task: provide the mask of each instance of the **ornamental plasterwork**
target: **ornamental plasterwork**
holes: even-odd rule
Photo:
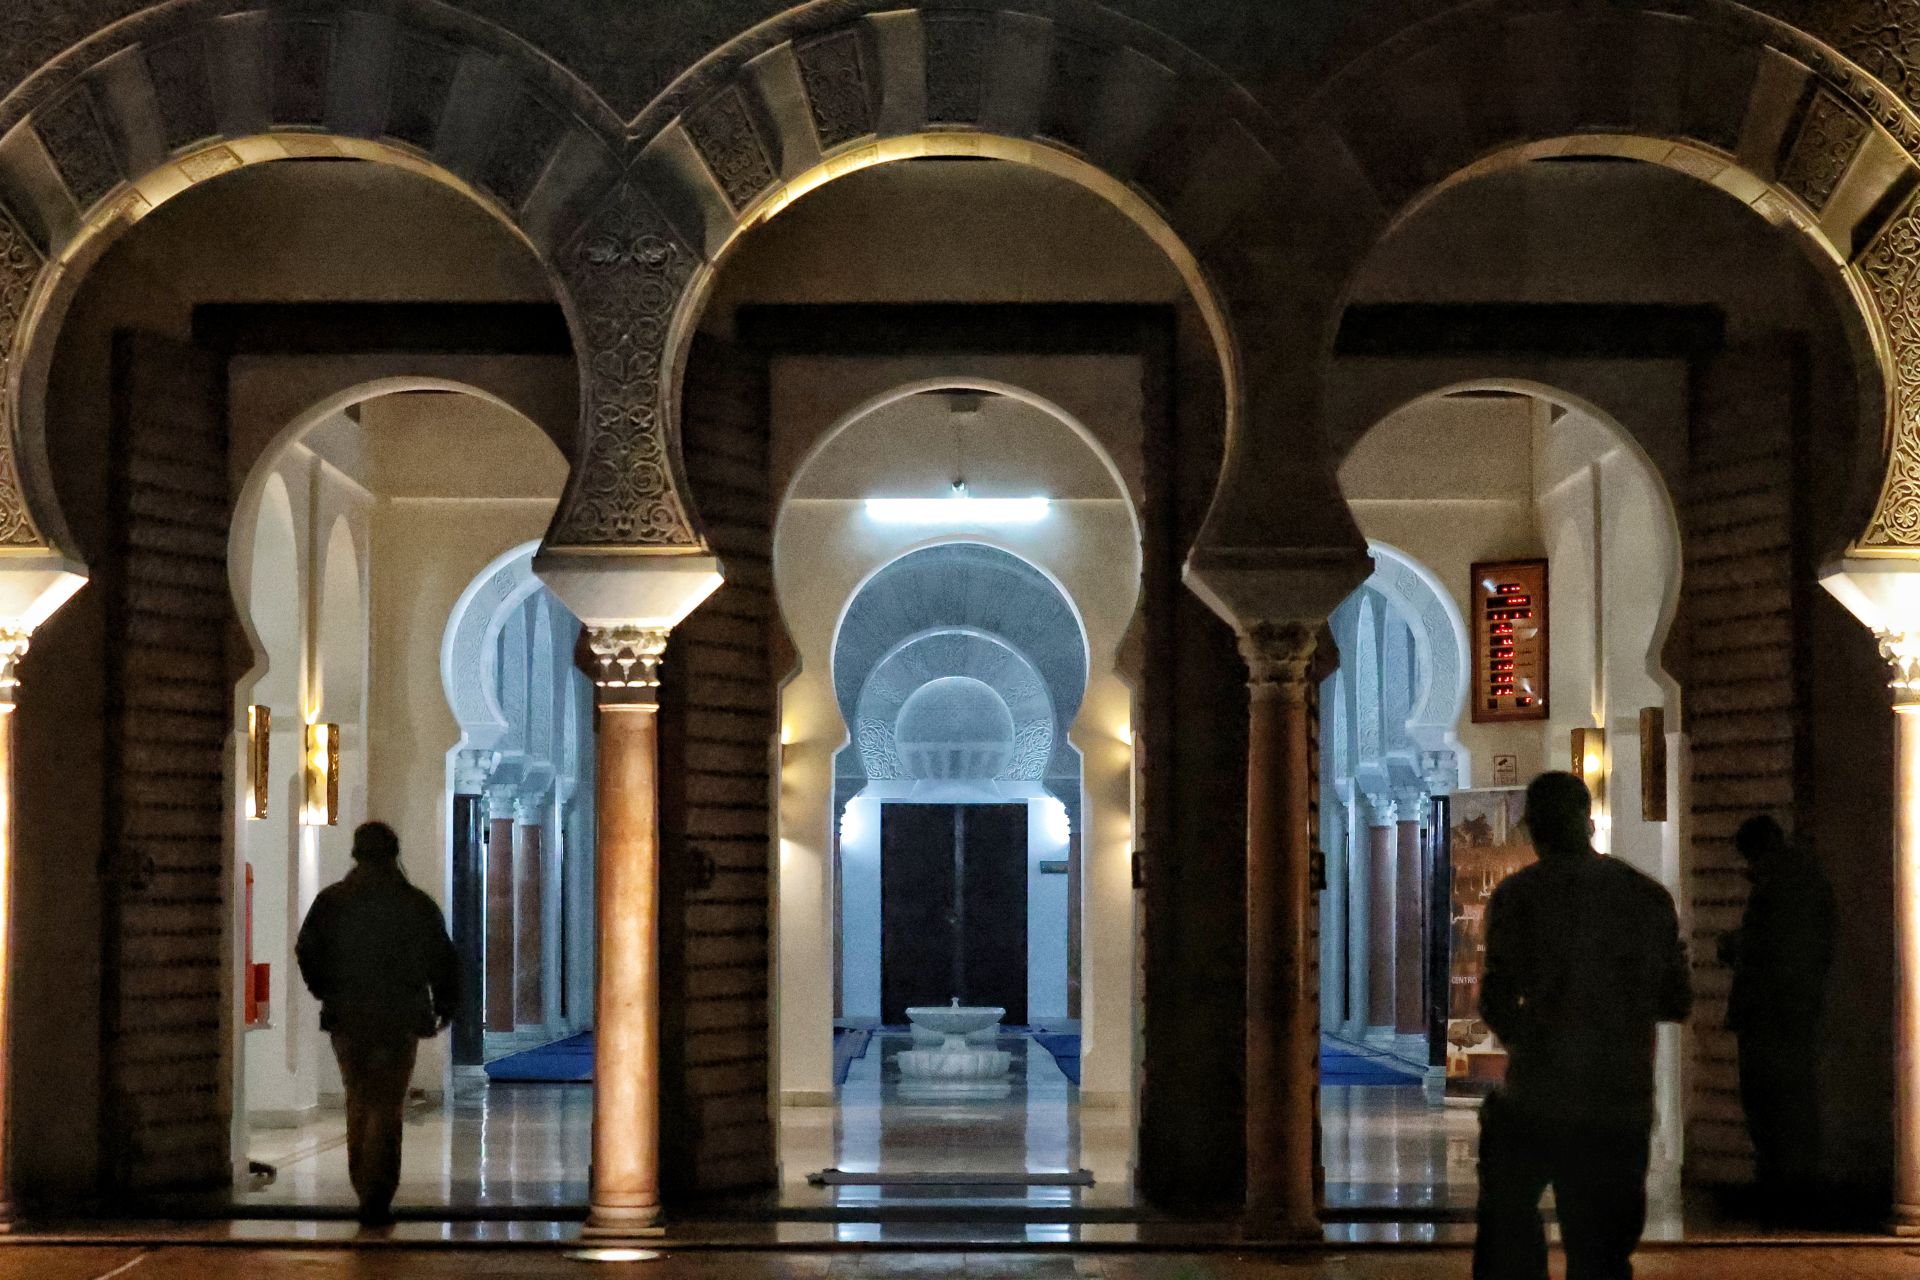
[[[42,260],[25,233],[4,211],[0,211],[0,389],[11,390],[12,368],[20,326],[33,286],[42,268]],[[25,505],[14,453],[14,434],[10,423],[5,420],[11,409],[12,395],[0,395],[0,545],[27,546],[42,544],[42,538]]]
[[[562,266],[584,341],[584,439],[552,541],[557,546],[690,546],[699,543],[673,478],[661,408],[663,370],[670,321],[694,271],[694,256],[674,235],[663,218],[637,189],[623,185],[594,215],[563,256]]]
[[[1893,425],[1890,458],[1881,500],[1866,541],[1871,546],[1920,546],[1920,200],[1914,200],[1886,226],[1858,266],[1885,326],[1890,358],[1888,393]]]
[[[797,46],[795,52],[819,144],[823,152],[873,132],[873,105],[857,31],[848,28]]]

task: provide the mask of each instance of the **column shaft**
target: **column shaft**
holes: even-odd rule
[[[1893,1229],[1899,1235],[1920,1235],[1920,706],[1907,704],[1896,708],[1895,769],[1895,847],[1893,897],[1896,908],[1895,1019],[1896,1075],[1893,1115],[1895,1150]]]
[[[1424,996],[1426,888],[1423,863],[1422,826],[1417,817],[1409,821],[1405,814],[1397,825],[1397,851],[1395,913],[1395,1030],[1399,1036],[1424,1038],[1427,1030]]]
[[[9,1069],[12,1054],[11,1025],[11,996],[12,884],[14,853],[14,761],[15,727],[14,705],[10,700],[0,703],[0,1232],[10,1231],[13,1220],[11,1165],[11,1108]]]
[[[1306,688],[1317,628],[1296,625],[1258,626],[1242,642],[1251,672],[1248,772],[1246,1116],[1248,1230],[1261,1234],[1319,1238],[1315,1168],[1318,1035],[1315,992],[1310,985],[1311,940],[1310,740]]]
[[[544,998],[544,948],[545,920],[544,829],[540,824],[519,822],[514,833],[516,870],[514,1006],[515,1020],[520,1027],[543,1026],[547,1022]]]
[[[601,708],[597,758],[598,851],[596,867],[598,947],[594,1099],[589,1234],[618,1236],[656,1229],[661,1215],[659,1191],[659,1055],[657,719],[653,705],[611,702]]]
[[[514,848],[515,824],[510,816],[490,818],[486,876],[486,1027],[492,1032],[512,1032],[516,1025],[516,906]]]
[[[1396,953],[1395,932],[1398,921],[1396,871],[1396,823],[1375,823],[1369,827],[1369,858],[1370,866],[1368,938],[1368,1024],[1370,1029],[1393,1029],[1396,1024]]]

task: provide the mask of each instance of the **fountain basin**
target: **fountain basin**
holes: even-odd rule
[[[1005,1097],[1010,1091],[1011,1053],[969,1042],[971,1038],[994,1034],[1005,1012],[1004,1008],[954,1005],[909,1007],[906,1011],[916,1030],[916,1045],[920,1044],[920,1032],[940,1037],[938,1047],[919,1047],[896,1055],[901,1074],[900,1092],[905,1098],[934,1100]]]

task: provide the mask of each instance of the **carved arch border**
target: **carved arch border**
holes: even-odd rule
[[[124,233],[172,197],[242,167],[279,160],[330,157],[374,160],[420,173],[459,191],[504,224],[545,264],[581,349],[579,316],[551,262],[579,225],[583,209],[620,171],[621,124],[594,94],[551,59],[492,25],[433,0],[398,0],[377,12],[319,6],[266,11],[237,0],[202,0],[146,9],[92,36],[24,81],[0,103],[0,550],[72,548],[46,459],[45,384],[60,323],[88,268]]]
[[[1302,141],[1282,161],[1295,164],[1310,155],[1339,157],[1344,182],[1303,185],[1291,210],[1301,227],[1333,227],[1343,211],[1349,225],[1322,327],[1330,334],[1370,249],[1427,201],[1456,183],[1505,166],[1555,155],[1605,154],[1656,163],[1720,188],[1775,224],[1801,230],[1830,263],[1862,319],[1861,332],[1847,334],[1859,368],[1879,372],[1882,393],[1866,411],[1867,438],[1883,440],[1877,504],[1855,547],[1869,553],[1920,552],[1920,114],[1920,76],[1894,22],[1861,17],[1846,28],[1812,34],[1727,0],[1579,7],[1553,0],[1508,6],[1466,6],[1406,30],[1354,60],[1318,90],[1296,121]],[[1905,68],[1898,93],[1864,66],[1884,76]]]

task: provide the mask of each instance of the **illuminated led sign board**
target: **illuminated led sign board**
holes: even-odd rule
[[[1473,641],[1473,680],[1472,719],[1476,724],[1547,719],[1548,715],[1548,626],[1547,563],[1544,559],[1475,564],[1472,569],[1471,601]]]

